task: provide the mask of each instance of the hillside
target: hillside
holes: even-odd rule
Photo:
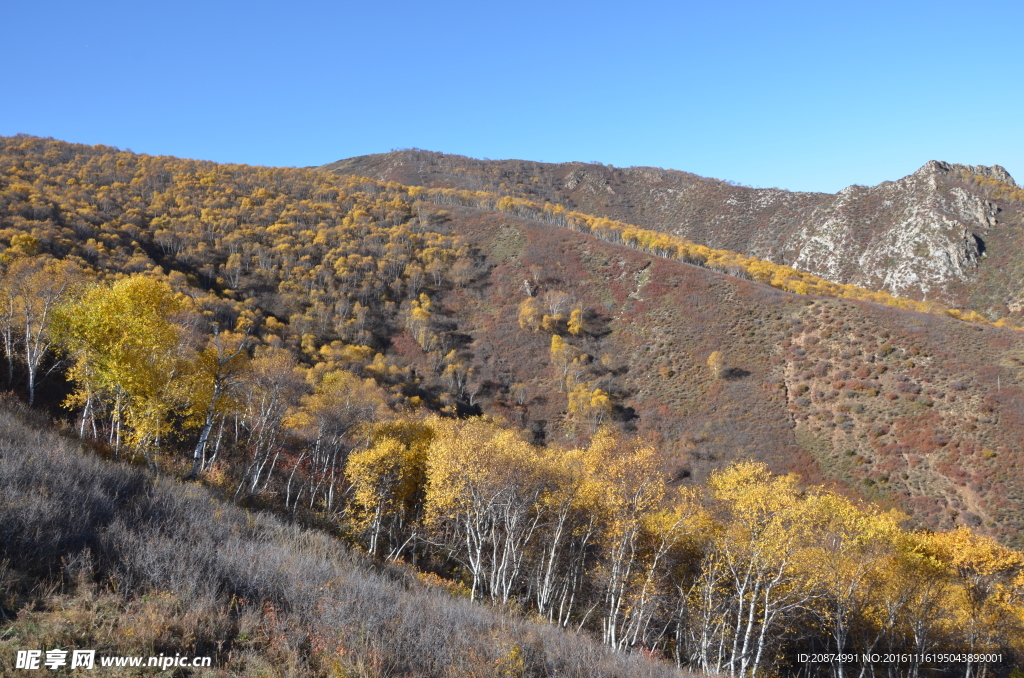
[[[285,524],[271,515],[243,511],[202,489],[148,476],[139,469],[94,458],[10,400],[0,401],[0,613],[0,674],[20,675],[12,665],[16,650],[57,647],[94,649],[98,656],[155,656],[162,653],[212,658],[213,669],[186,675],[227,676],[320,676],[353,675],[464,676],[547,675],[655,678],[680,675],[664,663],[610,652],[591,639],[475,604],[417,575],[410,567],[380,566],[322,533]],[[153,675],[151,671],[101,670],[112,675]]]
[[[1017,544],[1023,531],[1022,454],[1021,333],[845,300],[810,298],[608,243],[588,235],[494,210],[431,204],[411,189],[303,170],[254,169],[134,155],[15,137],[6,143],[4,238],[31,233],[44,249],[106,275],[137,271],[167,271],[173,284],[194,298],[209,328],[254,327],[267,371],[318,365],[309,378],[316,390],[327,371],[340,369],[375,381],[365,413],[386,406],[501,415],[532,430],[536,441],[584,440],[600,419],[651,438],[660,448],[663,469],[682,482],[699,482],[737,458],[762,459],[776,472],[798,471],[809,483],[829,482],[904,509],[921,524],[943,529],[961,523]],[[598,390],[609,396],[608,414],[579,404]],[[268,424],[255,400],[242,424],[257,430]],[[727,370],[716,379],[706,360],[714,350],[723,354]],[[565,324],[572,308],[580,310],[584,330],[573,336]],[[535,331],[521,314],[528,298],[537,305]],[[279,387],[298,399],[307,385],[287,380]],[[550,348],[554,334],[564,337],[561,366]],[[253,489],[263,482],[256,464],[248,481]],[[300,437],[320,435],[315,427],[295,427]],[[270,455],[276,436],[256,456]],[[283,408],[272,421],[286,421]]]
[[[851,186],[835,195],[749,188],[678,171],[644,167],[618,168],[598,164],[568,163],[557,165],[514,160],[488,161],[414,150],[353,158],[326,165],[324,169],[413,185],[487,191],[561,204],[572,209],[676,235],[713,248],[731,250],[810,272],[834,282],[857,285],[915,299],[936,299],[953,306],[976,309],[993,319],[1021,311],[1023,264],[1021,255],[1024,233],[1024,193],[1001,167],[966,166],[932,161],[910,176],[873,187]]]
[[[922,643],[1020,653],[1024,557],[1005,545],[1021,545],[1022,332],[952,310],[816,281],[792,269],[679,243],[661,234],[483,192],[465,195],[313,169],[259,168],[143,155],[23,136],[0,139],[0,329],[8,388],[58,420],[96,454],[145,466],[149,473],[205,485],[217,497],[331,532],[379,561],[405,561],[471,599],[526,610],[556,625],[586,631],[621,652],[657,654],[705,672],[728,662],[735,675],[811,672],[793,664],[793,648],[891,647],[909,651]],[[836,616],[846,590],[856,591],[858,606]],[[757,588],[734,578],[749,570]],[[828,624],[853,630],[835,639]],[[824,291],[853,299],[788,292]]]
[[[778,472],[797,471],[812,483],[831,478],[864,494],[900,506],[933,528],[965,524],[1014,540],[1020,533],[1022,487],[1015,478],[1020,458],[1022,339],[1018,332],[972,325],[947,318],[897,311],[869,303],[801,297],[703,269],[616,247],[566,229],[469,211],[449,223],[480,250],[491,267],[478,297],[467,291],[445,296],[445,304],[469,338],[479,376],[493,391],[481,395],[485,411],[508,410],[512,399],[502,384],[526,384],[525,404],[510,407],[535,428],[556,436],[566,405],[548,364],[549,333],[523,331],[514,312],[526,280],[543,290],[563,292],[588,311],[588,332],[574,344],[594,359],[588,368],[600,387],[616,396],[622,422],[659,441],[668,471],[676,477],[703,480],[710,470],[749,456],[766,461]],[[729,372],[716,380],[706,362],[713,350],[722,352]]]

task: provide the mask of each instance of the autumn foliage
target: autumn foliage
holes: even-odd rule
[[[477,416],[480,391],[501,388],[522,408],[533,385],[482,383],[445,296],[464,293],[486,262],[447,226],[446,205],[484,207],[589,233],[605,240],[804,294],[849,297],[980,321],[970,314],[832,283],[777,265],[523,199],[441,189],[425,190],[308,170],[216,165],[17,137],[2,140],[0,192],[0,323],[8,386],[35,398],[41,375],[64,374],[68,390],[49,395],[70,414],[73,431],[102,455],[144,463],[155,473],[202,481],[224,497],[329,529],[379,560],[407,562],[444,579],[457,595],[531,613],[561,628],[589,632],[617,652],[658,655],[690,669],[745,677],[812,670],[795,663],[795,652],[990,652],[1024,659],[1024,561],[1021,554],[966,529],[943,533],[910,529],[902,516],[820,489],[803,487],[794,475],[772,475],[764,465],[742,461],[716,471],[705,486],[682,486],[667,476],[658,449],[615,420],[614,357],[589,355],[597,318],[567,291],[529,281],[508,322],[529,341],[539,340],[543,376],[564,414],[559,438],[543,439],[499,417]],[[721,350],[697,358],[707,390],[729,388],[733,372]],[[835,388],[860,394],[875,389],[866,363],[862,376],[834,374]],[[942,669],[906,658],[899,670]],[[642,270],[630,297],[641,303]],[[520,660],[509,650],[509,676]]]
[[[486,192],[449,189],[428,189],[427,196],[438,204],[468,205],[499,210],[522,218],[540,220],[596,236],[605,240],[680,261],[756,281],[796,294],[865,300],[905,310],[944,315],[975,323],[994,324],[977,312],[969,309],[948,308],[937,302],[919,301],[895,296],[883,291],[875,291],[848,284],[833,283],[818,276],[783,265],[730,251],[710,248],[675,236],[602,217],[597,217],[570,210],[559,204],[534,202],[528,199],[508,196],[500,197]],[[1014,327],[1011,318],[1001,318],[995,325]]]

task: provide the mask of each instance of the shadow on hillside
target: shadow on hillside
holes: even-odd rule
[[[633,407],[626,407],[619,405],[614,405],[611,417],[612,419],[620,423],[625,431],[630,432],[636,431],[636,426],[637,422],[640,418]]]

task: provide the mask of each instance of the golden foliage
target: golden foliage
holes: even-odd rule
[[[975,311],[951,309],[932,301],[917,301],[851,285],[830,282],[812,274],[731,251],[714,249],[674,236],[601,217],[597,217],[546,203],[542,205],[523,198],[507,196],[499,198],[487,192],[450,189],[429,189],[426,195],[439,204],[459,204],[503,211],[520,217],[547,221],[660,256],[732,274],[738,274],[785,291],[803,295],[813,295],[863,300],[912,311],[934,314],[947,314],[969,322],[993,324]],[[1016,199],[1021,192],[984,178],[974,180],[981,184],[993,183],[993,190],[1005,199]],[[1004,317],[999,326],[1008,326],[1011,322]]]

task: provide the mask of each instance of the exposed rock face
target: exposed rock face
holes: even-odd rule
[[[933,161],[906,178],[871,188],[849,187],[815,209],[790,239],[797,254],[792,264],[797,268],[814,272],[828,279],[886,291],[903,296],[927,296],[930,291],[943,288],[952,281],[968,281],[977,271],[984,236],[997,224],[998,206],[958,186],[947,186],[946,175],[957,170],[977,170]]]
[[[690,189],[696,203],[719,202],[697,214],[680,215],[675,223],[666,218],[660,228],[711,246],[740,251],[820,275],[835,282],[853,284],[918,299],[943,294],[952,282],[968,283],[976,277],[986,238],[998,222],[999,206],[960,184],[965,175],[990,177],[1013,187],[1012,178],[1000,167],[971,167],[932,161],[910,176],[873,187],[851,186],[834,195],[792,193],[776,189],[716,188],[713,196],[706,185],[696,184]]]
[[[421,151],[404,151],[340,161],[324,168],[417,185],[484,190],[561,203],[574,209],[672,233],[701,244],[741,252],[808,271],[835,282],[858,285],[916,299],[936,299],[955,306],[976,308],[995,316],[1024,308],[1024,194],[1004,168],[962,165],[931,161],[907,177],[873,187],[851,186],[834,195],[749,188],[678,171],[644,167],[620,169],[598,164],[571,163],[558,165],[520,161],[482,161]]]

